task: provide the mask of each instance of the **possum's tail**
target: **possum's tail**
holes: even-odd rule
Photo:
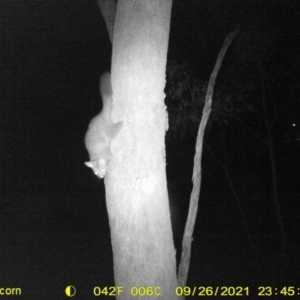
[[[104,119],[111,122],[112,101],[112,95],[111,76],[109,72],[105,72],[100,78],[100,92],[102,97],[103,107],[101,113]]]

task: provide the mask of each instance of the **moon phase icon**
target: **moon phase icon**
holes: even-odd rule
[[[65,294],[69,297],[73,297],[76,293],[76,290],[74,286],[70,285],[68,286],[67,286],[65,290]]]

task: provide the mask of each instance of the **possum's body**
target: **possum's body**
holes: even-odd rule
[[[102,98],[103,104],[103,108],[101,112],[96,116],[92,119],[89,125],[88,130],[85,136],[85,145],[89,153],[90,161],[85,163],[89,167],[91,168],[98,177],[102,178],[105,176],[107,169],[109,160],[112,156],[110,148],[110,141],[116,137],[120,131],[123,125],[123,122],[113,123],[111,119],[112,101],[112,90],[110,77],[110,73],[106,73],[101,76],[100,83],[100,91]]]

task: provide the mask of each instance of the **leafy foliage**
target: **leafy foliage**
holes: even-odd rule
[[[169,130],[167,136],[170,139],[182,139],[187,137],[196,135],[201,118],[208,82],[202,80],[197,78],[193,78],[189,73],[187,63],[179,64],[172,61],[167,70],[166,103],[169,115]],[[225,92],[231,90],[227,87],[223,86],[217,88],[214,94],[211,117],[207,125],[208,131],[214,123],[222,126],[227,125],[233,117],[237,117],[242,113],[246,111],[254,111],[254,109],[251,105],[247,103],[247,98],[243,92],[229,94]]]

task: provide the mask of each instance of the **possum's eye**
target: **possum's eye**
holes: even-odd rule
[[[100,170],[100,172],[98,171],[95,172],[95,176],[96,175],[101,178],[104,178],[106,172],[104,171],[106,170]]]
[[[94,170],[94,174],[100,178],[104,178],[104,177],[106,173],[106,168],[104,167],[100,168],[98,168]]]

